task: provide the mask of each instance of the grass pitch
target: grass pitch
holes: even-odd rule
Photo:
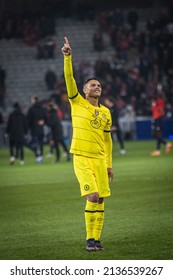
[[[166,156],[163,149],[161,157],[150,157],[150,153],[156,145],[154,141],[138,142],[126,142],[127,155],[123,156],[119,155],[117,142],[114,144],[113,159],[113,168],[116,176],[111,186],[112,194],[110,198],[105,199],[105,220],[102,238],[102,242],[106,250],[102,252],[87,253],[85,249],[85,230],[84,217],[85,199],[80,197],[79,186],[74,174],[72,161],[67,163],[63,157],[59,164],[54,164],[52,159],[45,158],[43,164],[37,165],[31,152],[25,149],[25,165],[21,167],[17,161],[13,167],[9,165],[8,149],[0,149],[0,260],[7,260],[79,260],[105,259],[114,260],[173,260],[173,151]]]

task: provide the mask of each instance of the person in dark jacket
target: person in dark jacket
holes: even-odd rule
[[[29,109],[27,114],[28,124],[31,136],[31,140],[28,144],[27,142],[27,147],[31,149],[34,153],[36,158],[36,162],[39,163],[41,163],[43,158],[44,142],[44,126],[46,123],[46,112],[45,110],[40,103],[38,98],[37,96],[33,96],[31,99],[32,105]]]
[[[122,135],[121,127],[120,127],[118,118],[119,118],[118,110],[112,97],[106,97],[104,101],[105,105],[110,109],[112,120],[112,126],[111,131],[112,137],[113,139],[113,134],[116,133],[116,134],[120,149],[120,154],[123,155],[126,153],[125,146],[124,148],[124,143]]]
[[[51,130],[51,135],[50,144],[55,148],[56,154],[56,158],[55,162],[59,162],[60,158],[60,155],[59,144],[61,144],[64,150],[67,155],[67,160],[70,160],[70,154],[64,140],[63,133],[63,128],[60,120],[57,113],[56,105],[52,103],[51,102],[48,106],[48,119],[47,123]]]
[[[9,116],[7,123],[6,129],[5,132],[7,136],[8,134],[9,140],[10,162],[10,164],[14,164],[16,159],[16,158],[20,157],[20,164],[23,165],[24,163],[24,145],[25,139],[27,135],[28,129],[27,119],[25,115],[23,114],[21,109],[19,103],[16,102],[14,105],[14,110]]]

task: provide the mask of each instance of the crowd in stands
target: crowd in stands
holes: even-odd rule
[[[166,102],[166,118],[173,118],[173,19],[165,12],[161,12],[157,18],[149,18],[145,25],[141,30],[138,26],[140,18],[136,10],[132,8],[125,17],[122,10],[117,9],[113,11],[100,13],[98,19],[98,26],[93,38],[93,50],[101,53],[107,47],[104,43],[103,34],[106,33],[110,38],[110,44],[116,49],[111,61],[106,58],[98,58],[94,64],[87,60],[83,60],[76,66],[74,70],[79,90],[82,93],[83,82],[89,77],[96,77],[100,79],[103,89],[102,101],[104,104],[104,99],[108,96],[113,97],[120,112],[120,115],[124,113],[127,106],[131,106],[137,116],[151,116],[151,101],[156,92],[161,92]],[[65,120],[70,118],[70,110],[66,94],[66,90],[62,72],[62,78],[54,80],[54,96],[56,96],[57,103],[62,109]]]
[[[15,39],[22,39],[24,43],[30,46],[31,46],[35,45],[38,41],[44,38],[55,35],[55,21],[54,17],[51,16],[49,12],[45,10],[44,12],[37,13],[32,12],[28,12],[19,14],[11,13],[13,12],[6,12],[2,13],[0,20],[0,39],[8,39],[6,40]]]
[[[41,5],[41,7],[35,7],[34,11],[17,12],[5,11],[1,11],[0,16],[0,39],[22,39],[24,43],[31,46],[35,45],[39,40],[55,35],[56,19],[62,17],[70,17],[74,15],[79,20],[84,20],[88,19],[93,20],[96,18],[96,7],[92,0],[80,2],[72,6],[72,0],[67,3],[62,0],[55,1],[45,0]]]
[[[110,95],[116,99],[117,104],[120,110],[125,104],[131,104],[133,107],[137,115],[147,116],[151,114],[150,102],[153,95],[157,91],[163,90],[162,91],[167,104],[167,116],[173,116],[173,17],[167,12],[161,12],[157,18],[149,18],[142,30],[138,26],[140,18],[136,10],[132,8],[125,18],[123,11],[116,9],[113,11],[101,13],[98,19],[99,27],[96,31],[93,38],[93,46],[95,51],[103,51],[106,47],[103,40],[103,34],[106,33],[110,39],[110,43],[115,50],[115,54],[111,61],[99,59],[94,66],[95,75],[102,80],[102,83],[104,87],[104,95]],[[86,76],[86,68],[89,69],[89,66],[84,63],[83,67]]]
[[[106,34],[110,39],[110,45],[116,50],[111,60],[101,57],[94,63],[85,60],[75,66],[74,72],[80,92],[82,92],[83,83],[87,78],[92,76],[100,79],[103,89],[102,102],[107,95],[113,97],[121,115],[125,108],[130,105],[137,116],[151,116],[151,99],[156,92],[161,90],[166,102],[166,116],[173,119],[173,19],[169,12],[162,12],[155,18],[148,18],[145,25],[141,30],[139,27],[140,18],[138,12],[134,9],[129,10],[125,17],[124,12],[119,9],[101,12],[97,17],[98,26],[93,38],[93,51],[101,52],[107,48],[103,35]],[[1,22],[1,26],[0,37],[8,39],[11,37],[23,36],[23,40],[27,43],[32,44],[42,37],[55,34],[55,27],[53,19],[42,15],[35,17],[24,17],[16,20],[12,15],[6,14]],[[55,99],[62,112],[64,119],[70,119],[70,107],[67,98],[67,94],[62,71],[62,76],[57,78],[55,73],[50,68],[46,75],[45,80],[47,89]],[[88,11],[87,17],[91,20],[96,17],[94,8],[91,14],[92,9],[90,5]],[[34,35],[27,39],[28,29]],[[78,14],[80,17],[82,6],[77,7]],[[46,52],[47,57],[53,57],[53,53]],[[54,49],[56,43],[53,41]],[[3,21],[5,28],[2,28]],[[32,42],[28,43],[32,37]]]

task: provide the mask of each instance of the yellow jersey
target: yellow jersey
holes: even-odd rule
[[[72,62],[72,58],[70,54],[70,56],[64,56],[64,72],[67,90],[69,99],[71,106],[72,123],[73,131],[70,153],[95,158],[101,158],[106,159],[107,167],[112,168],[112,140],[110,132],[112,121],[110,112],[108,108],[100,104],[99,107],[94,106],[79,93],[77,87],[75,80],[73,76]]]

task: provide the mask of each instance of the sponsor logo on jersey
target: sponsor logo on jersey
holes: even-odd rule
[[[92,127],[98,129],[101,125],[101,119],[100,118],[96,118],[90,122]]]

